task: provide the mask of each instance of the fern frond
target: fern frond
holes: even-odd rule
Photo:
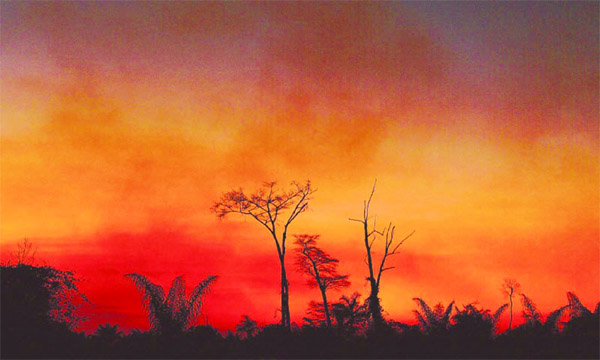
[[[541,315],[538,310],[536,306],[531,299],[524,294],[521,294],[522,299],[523,311],[523,316],[529,324],[541,323]]]
[[[567,296],[569,303],[569,318],[572,319],[576,317],[579,317],[583,315],[587,315],[591,314],[591,311],[584,306],[578,298],[573,292],[567,292]]]
[[[492,321],[494,325],[497,323],[501,315],[509,306],[509,305],[510,304],[506,303],[502,305],[494,312],[494,313],[492,316]]]
[[[549,314],[546,319],[545,326],[549,327],[550,328],[554,331],[558,331],[558,321],[563,314],[566,309],[570,307],[570,305],[566,305]]]
[[[422,330],[427,331],[429,327],[429,325],[427,321],[423,316],[418,310],[413,310],[413,312],[419,323],[422,329]]]
[[[185,321],[186,313],[185,283],[182,276],[177,276],[173,281],[171,287],[167,296],[166,301],[167,308],[170,313],[172,318],[178,323],[183,325]]]
[[[437,322],[437,318],[432,310],[426,302],[420,298],[413,298],[413,300],[418,303],[417,304],[420,308],[424,314],[420,314],[423,316],[427,319],[427,323],[429,324],[433,324]]]
[[[442,324],[446,324],[448,323],[451,312],[455,303],[453,300],[448,306],[445,311],[442,318],[441,317]]]
[[[163,317],[165,295],[162,287],[153,283],[143,275],[135,273],[130,273],[125,275],[127,277],[131,279],[136,287],[142,293],[142,301],[144,310],[148,312],[149,321],[153,329],[158,329],[160,325],[160,322]]]
[[[210,287],[219,276],[208,276],[205,280],[201,281],[192,291],[188,300],[185,315],[185,324],[186,326],[194,319],[200,314],[202,303],[202,297],[210,291]]]

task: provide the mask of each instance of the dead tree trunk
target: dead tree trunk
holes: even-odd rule
[[[414,231],[407,236],[401,241],[394,245],[394,232],[395,228],[391,223],[381,231],[376,230],[376,222],[374,219],[372,229],[369,228],[369,213],[370,205],[376,186],[376,180],[368,200],[364,201],[363,214],[362,219],[356,219],[350,218],[349,220],[358,222],[363,225],[363,234],[366,253],[365,260],[369,273],[368,279],[370,286],[370,293],[368,299],[368,309],[374,330],[378,330],[385,325],[385,321],[382,315],[382,310],[379,296],[381,276],[383,272],[394,268],[393,266],[385,267],[385,263],[388,257],[395,254],[400,246],[411,236],[414,234]],[[372,253],[372,248],[378,236],[385,238],[384,253],[379,264],[378,268],[374,268],[374,261]]]

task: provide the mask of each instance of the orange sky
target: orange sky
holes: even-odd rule
[[[80,286],[93,303],[86,330],[106,321],[129,327],[148,327],[136,289],[122,274],[137,271],[164,285],[182,273],[190,285],[211,273],[222,276],[205,302],[209,322],[222,329],[231,328],[246,313],[263,324],[277,321],[279,275],[275,247],[259,224],[236,216],[220,222],[208,209],[222,192],[241,186],[251,190],[265,181],[311,180],[318,189],[309,211],[292,224],[291,233],[321,233],[321,246],[341,260],[341,269],[351,275],[352,290],[368,296],[360,226],[346,219],[359,216],[375,177],[379,182],[371,210],[382,224],[393,220],[399,235],[417,231],[392,261],[397,268],[385,273],[380,294],[389,318],[412,320],[413,298],[465,304],[475,300],[493,310],[504,302],[499,289],[504,277],[514,277],[544,312],[566,303],[566,291],[574,291],[589,307],[599,300],[599,150],[598,2],[457,3],[419,2],[372,3],[2,2],[0,41],[1,184],[0,189],[1,257],[6,262],[17,241],[27,236],[38,246],[37,261],[75,271],[84,280]],[[309,301],[319,299],[318,291],[307,288],[301,275],[289,270],[292,320],[300,322]]]

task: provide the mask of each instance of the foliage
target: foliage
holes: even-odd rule
[[[334,258],[317,246],[317,240],[320,235],[294,235],[296,239],[296,265],[300,271],[310,276],[308,282],[309,286],[319,288],[324,302],[321,305],[327,326],[331,326],[332,322],[327,299],[327,289],[338,289],[349,286],[348,275],[342,275],[338,273],[337,268],[339,260]]]
[[[420,310],[414,310],[413,312],[418,321],[423,332],[430,335],[435,335],[443,333],[447,330],[450,324],[450,315],[454,305],[454,300],[445,308],[442,303],[438,303],[433,310],[422,298],[412,298],[417,304]]]
[[[541,325],[542,317],[541,313],[538,311],[537,307],[533,301],[528,297],[524,294],[520,294],[522,299],[523,310],[522,315],[526,322],[526,326],[536,326]]]
[[[211,286],[217,278],[217,276],[210,276],[203,280],[191,291],[190,296],[186,299],[185,290],[185,282],[181,276],[175,278],[166,297],[162,287],[153,283],[144,276],[136,273],[132,273],[124,275],[132,280],[142,295],[142,300],[144,308],[148,313],[150,323],[153,330],[159,333],[179,332],[187,329],[200,313],[202,302],[202,297],[207,294]]]
[[[238,330],[255,335],[242,339],[230,333],[226,335],[209,326],[196,326],[166,337],[153,331],[145,332],[134,329],[129,335],[122,335],[116,325],[106,324],[100,325],[94,335],[88,336],[55,327],[43,328],[33,342],[11,337],[16,329],[2,332],[2,358],[254,358],[598,358],[599,341],[598,332],[598,312],[582,312],[580,316],[571,319],[561,332],[546,332],[544,325],[536,328],[522,327],[495,337],[490,336],[491,325],[507,307],[504,305],[494,312],[469,304],[456,311],[447,330],[442,334],[424,334],[414,326],[388,321],[390,333],[365,331],[368,316],[365,305],[358,300],[360,296],[356,293],[350,297],[343,297],[333,307],[343,311],[342,331],[323,327],[305,327],[291,332],[279,324],[254,328],[254,321],[245,315]],[[428,308],[436,318],[443,317],[449,307],[440,306],[428,307],[419,304],[424,319]],[[552,315],[547,315],[546,324],[551,322]],[[40,328],[30,327],[28,332],[34,332]]]
[[[508,308],[509,304],[502,304],[492,315],[490,309],[477,308],[473,302],[472,304],[465,305],[462,310],[456,310],[456,314],[452,318],[453,323],[451,329],[454,334],[470,338],[480,337],[487,338],[493,336],[495,332],[496,325],[502,313]]]
[[[568,303],[569,313],[569,319],[572,319],[578,317],[589,315],[591,314],[591,311],[584,306],[576,295],[572,292],[567,292]]]
[[[340,297],[339,302],[332,304],[332,311],[338,331],[342,334],[349,334],[353,335],[361,332],[365,330],[368,318],[368,309],[367,304],[360,304],[360,294],[356,292],[349,297],[345,296]]]
[[[325,312],[325,308],[323,302],[309,301],[308,307],[306,311],[306,315],[303,319],[307,326],[318,327],[326,326],[327,322]]]
[[[259,329],[257,325],[256,321],[252,320],[248,315],[244,315],[240,323],[236,327],[236,333],[241,339],[245,339],[253,337],[258,333]]]
[[[349,286],[348,275],[342,275],[338,273],[337,268],[339,261],[317,246],[317,241],[320,235],[294,235],[295,239],[295,243],[298,247],[296,249],[296,265],[302,272],[309,275],[308,285],[312,287],[317,287],[327,289],[337,289]]]
[[[106,323],[98,326],[98,327],[94,333],[94,337],[95,336],[99,338],[115,338],[122,337],[123,333],[118,329],[118,325],[111,325],[110,323]]]
[[[506,278],[508,279],[505,279],[503,284],[501,290],[504,295],[508,297],[512,297],[512,296],[520,293],[520,290],[521,286],[517,281],[517,280],[510,278]]]
[[[568,307],[569,309],[568,320],[564,324],[563,333],[568,336],[584,336],[590,338],[598,338],[599,333],[600,315],[600,301],[596,306],[594,312],[593,312],[582,304],[578,297],[572,292],[568,292],[567,296],[569,303]]]
[[[79,291],[77,285],[78,280],[71,271],[61,271],[49,266],[37,266],[20,264],[12,266],[2,266],[2,325],[13,323],[31,326],[46,326],[50,321],[64,324],[70,328],[75,328],[83,319],[81,312],[82,306],[90,301]]]

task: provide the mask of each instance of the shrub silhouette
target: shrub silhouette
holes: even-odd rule
[[[340,297],[339,302],[332,304],[332,312],[335,319],[338,332],[342,335],[354,335],[361,332],[364,332],[366,327],[369,314],[368,311],[368,305],[364,303],[360,304],[360,294],[356,292],[349,297],[345,296]]]
[[[114,340],[123,336],[123,333],[118,329],[118,325],[112,325],[109,323],[105,323],[107,324],[102,324],[98,326],[97,330],[94,332],[94,336],[100,339],[105,339],[109,341],[109,342]]]
[[[542,314],[538,311],[537,307],[533,301],[523,293],[521,296],[521,300],[523,308],[522,315],[525,321],[525,325],[531,327],[535,327],[541,325],[542,319]]]
[[[252,320],[248,315],[244,315],[240,323],[236,327],[236,333],[241,339],[245,339],[253,337],[258,333],[259,329],[257,325],[256,321]]]
[[[29,356],[48,356],[58,351],[68,351],[67,347],[61,348],[49,349],[52,343],[58,341],[54,338],[64,339],[76,335],[70,331],[77,326],[82,319],[80,314],[81,306],[89,301],[76,287],[77,280],[72,272],[58,270],[49,266],[34,266],[21,263],[17,265],[7,265],[1,267],[1,327],[2,357]]]
[[[572,292],[567,292],[567,296],[569,303],[568,308],[569,312],[568,319],[564,324],[563,333],[567,336],[581,336],[585,337],[598,338],[600,322],[600,301],[596,306],[595,310],[593,312],[584,306],[576,295]]]
[[[413,312],[418,321],[423,332],[429,335],[439,335],[445,333],[450,324],[450,317],[454,304],[453,300],[445,309],[442,303],[438,303],[433,309],[421,298],[413,298],[421,311],[415,309]]]
[[[465,306],[460,310],[456,309],[456,313],[452,317],[453,324],[451,325],[450,329],[453,335],[471,339],[483,338],[484,339],[491,338],[495,333],[496,325],[501,315],[509,306],[509,304],[502,304],[492,315],[490,309],[477,308],[474,303],[472,303]]]
[[[124,275],[133,281],[135,285],[142,294],[142,299],[144,308],[148,313],[148,317],[152,328],[155,332],[163,334],[178,333],[188,328],[194,319],[199,315],[202,304],[202,298],[209,290],[211,285],[217,278],[217,276],[209,276],[192,289],[190,296],[186,299],[185,290],[185,283],[182,276],[176,277],[173,281],[169,291],[166,296],[163,288],[153,283],[144,276],[136,273],[132,273]]]

